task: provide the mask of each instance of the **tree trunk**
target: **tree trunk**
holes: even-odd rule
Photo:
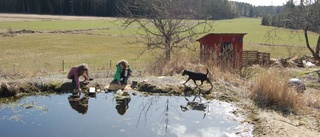
[[[166,56],[165,58],[168,62],[171,58],[171,41],[169,37],[167,36],[166,35],[165,46],[165,48]]]
[[[317,60],[320,60],[319,54],[320,50],[320,35],[319,35],[316,47],[315,56],[313,57]]]
[[[168,61],[171,59],[171,50],[170,45],[167,44],[165,49],[166,55],[165,59]]]
[[[315,59],[317,56],[315,52],[310,46],[308,36],[308,28],[307,28],[305,29],[304,30],[304,34],[306,42],[307,47],[312,54]]]

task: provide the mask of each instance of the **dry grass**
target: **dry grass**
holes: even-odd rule
[[[239,70],[235,70],[227,68],[225,67],[227,66],[219,66],[218,62],[212,61],[206,61],[206,63],[204,63],[200,62],[197,52],[183,52],[179,54],[177,54],[169,61],[166,60],[162,57],[157,58],[156,61],[151,63],[146,71],[149,75],[177,75],[175,74],[181,75],[182,71],[186,69],[191,71],[205,73],[207,72],[206,68],[210,71],[208,76],[211,81],[216,83],[223,87],[224,91],[227,87],[229,91],[230,90],[238,92],[235,94],[240,94],[240,89],[245,89],[247,84],[247,83],[241,75],[239,75]],[[250,73],[251,76],[253,72],[246,72],[249,73],[244,75],[247,75]],[[254,70],[249,69],[246,71],[252,71]],[[245,96],[243,93],[241,96]]]
[[[198,66],[202,66],[199,62],[198,52],[193,52],[187,51],[189,52],[179,52],[173,55],[171,59],[169,61],[164,58],[164,56],[157,56],[154,61],[150,62],[146,70],[146,73],[148,73],[151,75],[169,75],[180,74],[185,69],[196,71],[200,71],[200,67]],[[205,69],[204,73],[206,71]]]
[[[214,80],[220,83],[227,83],[232,85],[238,87],[241,85],[246,85],[246,82],[242,79],[248,79],[252,77],[257,71],[255,68],[245,68],[241,70],[230,69],[230,66],[222,65],[213,60],[211,61],[207,61],[204,63],[199,60],[199,57],[198,52],[183,52],[179,54],[177,54],[169,61],[166,60],[162,57],[158,57],[155,61],[151,63],[146,71],[148,73],[151,75],[170,75],[181,74],[183,70],[187,69],[195,72],[199,72],[206,73],[208,67],[209,71],[209,75],[208,75],[211,80]]]
[[[282,111],[283,112],[301,112],[305,105],[304,102],[304,97],[300,94],[299,94],[292,89],[288,87],[288,83],[289,77],[288,73],[282,70],[271,68],[260,74],[255,78],[253,84],[252,82],[251,93],[250,98],[253,99],[258,106],[263,107],[271,108]]]

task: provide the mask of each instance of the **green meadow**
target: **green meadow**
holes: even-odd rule
[[[80,29],[99,28],[111,28],[115,27],[119,25],[120,21],[114,20],[52,20],[44,21],[38,20],[40,21],[9,21],[1,22],[1,29],[6,29],[10,28],[19,29],[41,30],[73,30]]]
[[[98,19],[96,20],[49,20],[41,21],[37,20],[33,21],[0,21],[0,32],[6,32],[9,30],[19,30],[23,29],[40,31],[45,33],[27,34],[19,34],[13,37],[0,37],[0,64],[0,72],[13,73],[21,73],[34,76],[44,74],[66,72],[72,66],[82,63],[88,63],[92,71],[101,71],[113,69],[115,64],[118,60],[127,59],[133,68],[139,70],[144,70],[149,64],[153,62],[156,56],[162,54],[162,51],[146,52],[140,55],[147,47],[141,43],[137,43],[136,35],[137,27],[133,26],[127,29],[121,27],[123,20],[117,19],[104,20]],[[247,33],[244,38],[244,50],[257,50],[261,52],[267,52],[271,53],[271,57],[287,57],[290,55],[310,55],[305,45],[304,37],[302,32],[285,29],[276,29],[273,27],[260,26],[261,19],[257,18],[241,18],[230,20],[212,21],[214,28],[213,33]],[[46,33],[52,31],[57,31],[60,30],[87,30],[81,34],[60,33]],[[318,35],[314,33],[309,33],[310,39],[310,44],[315,47]],[[197,41],[188,43],[193,46],[198,46]],[[202,36],[198,36],[196,39]]]

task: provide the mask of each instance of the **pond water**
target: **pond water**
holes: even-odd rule
[[[238,122],[236,117],[232,113],[236,108],[230,104],[214,100],[209,102],[202,99],[204,103],[192,108],[187,106],[188,100],[192,102],[194,98],[190,97],[162,96],[152,96],[134,95],[130,93],[131,99],[126,98],[121,101],[117,101],[114,93],[99,93],[95,97],[79,96],[72,96],[68,94],[44,96],[34,96],[26,97],[14,103],[0,105],[0,131],[1,137],[33,137],[38,136],[55,137],[70,136],[85,137],[92,136],[97,137],[108,136],[131,137],[148,137],[161,136],[184,137],[213,137],[236,136],[252,136],[252,126]],[[199,98],[195,98],[194,102],[200,102]]]

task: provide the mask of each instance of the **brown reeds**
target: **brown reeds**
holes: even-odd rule
[[[295,91],[294,89],[290,88],[289,88],[288,84],[289,76],[285,71],[277,69],[272,68],[267,70],[266,70],[257,76],[254,80],[251,87],[251,91],[250,98],[253,99],[256,104],[261,107],[266,107],[271,108],[282,111],[283,112],[298,112],[302,109],[303,105],[303,96]]]

